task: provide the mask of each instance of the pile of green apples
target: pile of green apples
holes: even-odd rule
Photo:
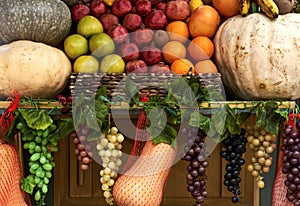
[[[125,63],[121,56],[115,53],[115,44],[113,40],[109,35],[104,32],[103,25],[96,17],[88,15],[82,18],[78,23],[76,27],[76,33],[69,35],[64,41],[64,50],[67,56],[72,60],[73,64],[73,73],[92,73],[99,72],[111,74],[112,73],[123,73],[125,70]]]

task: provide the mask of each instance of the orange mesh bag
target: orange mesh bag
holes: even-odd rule
[[[130,157],[127,161],[122,174],[116,181],[113,187],[113,197],[118,206],[159,206],[161,203],[164,189],[172,165],[176,155],[176,149],[169,144],[161,143],[154,145],[150,139],[149,135],[144,129],[147,121],[146,116],[144,111],[142,111],[139,117],[137,127],[134,145]]]
[[[2,143],[0,140],[0,160],[1,164],[0,171],[0,206],[27,206],[27,205],[24,198],[24,194],[21,189],[20,184],[22,176],[21,172],[20,165],[16,149],[12,146],[8,144]]]
[[[289,202],[287,198],[286,197],[287,191],[287,187],[284,183],[285,179],[286,181],[286,176],[282,171],[282,160],[283,154],[281,151],[280,162],[278,165],[278,167],[274,184],[272,192],[272,206],[293,206],[293,203]]]

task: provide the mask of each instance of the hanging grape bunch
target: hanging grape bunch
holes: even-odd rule
[[[288,187],[286,196],[288,200],[294,204],[294,206],[300,206],[300,146],[299,148],[300,138],[299,134],[300,128],[300,123],[299,118],[295,118],[296,124],[292,121],[294,120],[294,116],[290,114],[290,119],[289,124],[286,124],[285,128],[281,136],[282,138],[282,144],[281,149],[283,153],[282,166],[282,171],[286,176],[285,185]]]
[[[206,188],[207,190],[206,180],[207,178],[206,173],[206,169],[209,164],[207,160],[210,156],[208,152],[205,151],[205,142],[206,136],[200,129],[196,137],[193,134],[196,132],[189,132],[197,129],[195,128],[187,127],[181,130],[181,135],[188,136],[187,144],[184,149],[184,153],[182,159],[189,162],[187,169],[188,173],[186,177],[187,179],[187,189],[191,194],[195,201],[195,206],[199,206],[203,205],[204,201],[208,194]]]
[[[77,156],[78,161],[82,162],[80,168],[83,170],[88,170],[89,166],[92,161],[92,155],[93,155],[92,151],[92,147],[90,142],[88,141],[89,129],[86,124],[83,124],[76,128],[76,133],[75,131],[70,134],[71,139],[73,139],[73,143],[74,143],[76,147],[74,152]]]
[[[246,152],[246,147],[247,139],[245,136],[246,131],[242,127],[240,134],[233,134],[229,136],[229,137],[222,141],[222,144],[225,150],[224,149],[221,153],[221,157],[225,159],[228,163],[226,165],[226,172],[224,176],[224,180],[223,184],[226,186],[228,191],[233,193],[232,202],[237,204],[240,200],[239,196],[241,192],[240,191],[240,181],[241,183],[240,173],[242,165],[244,165],[245,161],[242,154]]]
[[[122,158],[122,143],[124,140],[123,134],[119,132],[117,127],[112,127],[106,135],[103,134],[99,137],[96,148],[101,159],[103,168],[100,172],[100,182],[102,185],[101,189],[103,190],[103,195],[106,201],[109,205],[113,205],[114,200],[111,191],[116,179],[118,176],[118,171],[122,163],[121,156]]]
[[[249,147],[254,152],[252,158],[251,157],[251,162],[247,167],[248,172],[250,172],[252,176],[256,177],[257,186],[260,188],[264,188],[265,184],[262,175],[269,172],[270,170],[270,166],[272,165],[273,159],[271,155],[276,148],[276,135],[269,133],[264,129],[261,129],[256,126],[247,125],[246,130],[246,135]]]

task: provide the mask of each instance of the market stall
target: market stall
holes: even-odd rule
[[[225,5],[223,1],[179,0],[173,1],[85,0],[81,1],[31,0],[12,2],[7,0],[0,2],[0,12],[7,21],[0,22],[0,83],[1,145],[8,145],[18,156],[4,157],[14,160],[20,174],[15,176],[20,184],[20,191],[11,190],[15,195],[11,196],[0,186],[0,205],[6,206],[15,201],[25,201],[29,205],[125,205],[129,206],[144,205],[208,205],[273,205],[300,205],[299,141],[300,117],[297,101],[300,97],[299,75],[300,29],[299,1],[229,0]],[[10,176],[3,176],[4,180],[10,180]]]

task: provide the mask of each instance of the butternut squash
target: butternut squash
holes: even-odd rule
[[[20,165],[16,150],[14,147],[8,144],[1,143],[1,138],[0,140],[0,160],[1,164],[0,171],[0,206],[27,206],[20,186],[21,182],[21,178],[22,178]]]
[[[172,146],[168,144],[164,143],[160,143],[156,145],[152,144],[152,140],[148,140],[145,145],[140,156],[132,166],[122,175],[117,179],[113,188],[113,195],[114,199],[118,206],[159,206],[161,203],[165,184],[170,171],[170,169],[175,158],[177,150]]]

